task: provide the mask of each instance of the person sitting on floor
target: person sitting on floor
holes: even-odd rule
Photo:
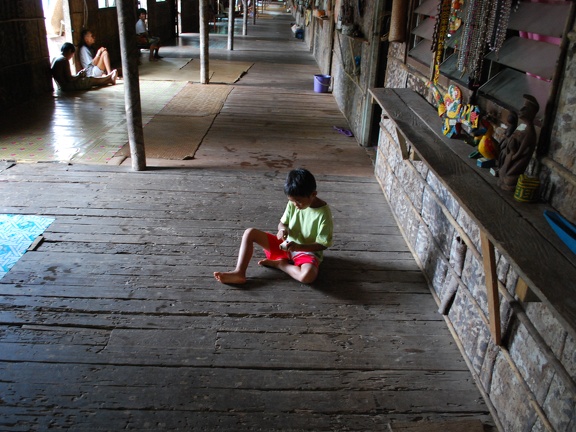
[[[71,91],[88,90],[94,87],[104,86],[110,84],[116,84],[117,71],[115,70],[108,74],[98,78],[94,77],[87,77],[84,70],[79,71],[76,75],[72,75],[70,65],[70,61],[73,57],[76,49],[72,43],[66,42],[61,46],[61,55],[52,62],[51,69],[52,75],[61,90],[66,91]]]
[[[156,61],[159,59],[164,58],[159,55],[159,50],[161,46],[159,37],[155,37],[151,36],[147,29],[146,24],[147,13],[146,9],[142,8],[138,10],[139,15],[139,19],[136,24],[136,30],[138,45],[149,46],[150,54],[149,61]]]
[[[330,208],[327,203],[317,196],[316,181],[312,173],[305,169],[299,168],[289,172],[284,185],[284,191],[289,200],[278,226],[278,231],[276,235],[254,228],[248,228],[243,235],[235,269],[227,272],[214,272],[215,280],[225,284],[242,284],[246,282],[246,272],[254,251],[254,243],[264,248],[266,258],[259,261],[258,265],[279,269],[298,281],[309,285],[317,278],[320,264],[323,259],[323,251],[332,245],[333,239],[333,222]]]
[[[101,77],[112,72],[108,50],[104,47],[100,47],[97,51],[94,47],[95,41],[95,37],[92,31],[85,29],[81,33],[81,40],[79,46],[79,59],[82,67],[86,72],[86,77]]]

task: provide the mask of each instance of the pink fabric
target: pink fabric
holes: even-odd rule
[[[275,236],[269,233],[266,233],[268,238],[269,246],[269,250],[264,250],[267,259],[276,261],[277,260],[288,260],[293,261],[294,265],[301,267],[304,264],[311,264],[319,268],[319,262],[317,257],[311,253],[301,252],[291,253],[280,249],[280,244],[283,242]]]
[[[555,45],[560,45],[563,39],[550,36],[540,35],[540,34],[524,32],[518,32],[520,33],[520,37],[528,39],[540,41],[548,43]]]
[[[563,40],[560,38],[533,33],[525,32],[519,32],[520,37],[528,39],[533,40],[544,42],[559,46]],[[532,0],[529,2],[536,3],[557,3],[559,0],[551,0],[553,1],[545,0]],[[530,76],[534,77],[540,80],[549,82],[551,80],[527,72],[526,74]],[[559,1],[565,1],[561,0]]]
[[[545,42],[556,45],[560,45],[563,39],[554,37],[537,34],[536,33],[520,32],[520,37]],[[530,0],[531,3],[539,3],[550,4],[563,2],[567,0]]]
[[[268,240],[269,244],[269,250],[264,249],[267,259],[274,260],[290,259],[289,253],[280,249],[280,244],[283,242],[275,236],[269,233],[267,233]]]

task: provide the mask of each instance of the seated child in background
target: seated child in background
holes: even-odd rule
[[[264,248],[266,259],[260,260],[259,265],[280,269],[298,281],[308,284],[313,282],[317,277],[320,264],[323,258],[323,251],[332,245],[333,227],[332,215],[328,204],[317,197],[315,177],[308,171],[302,168],[291,171],[288,175],[284,187],[284,191],[288,198],[288,203],[278,226],[278,234],[274,235],[251,227],[244,232],[241,244],[236,269],[229,272],[214,272],[215,278],[222,283],[229,284],[240,284],[246,282],[246,270],[253,254],[254,242]]]
[[[79,59],[82,67],[86,72],[86,77],[101,77],[112,72],[109,55],[107,50],[105,47],[101,47],[97,50],[95,50],[94,45],[96,40],[94,35],[90,30],[86,29],[81,32],[81,38],[79,46]]]
[[[137,21],[135,29],[136,29],[137,39],[139,45],[148,45],[150,52],[149,61],[156,61],[164,57],[159,55],[159,50],[161,46],[160,39],[161,38],[157,37],[151,36],[147,28],[146,23],[147,13],[146,9],[140,8],[138,11],[139,16],[139,20]]]
[[[79,71],[76,75],[72,75],[70,65],[70,61],[74,55],[75,51],[75,46],[71,43],[67,42],[62,45],[61,50],[62,55],[53,61],[51,67],[52,76],[57,83],[60,89],[64,91],[69,91],[88,90],[94,87],[104,86],[109,84],[116,85],[116,79],[117,71],[115,70],[101,78],[87,77],[84,70]]]

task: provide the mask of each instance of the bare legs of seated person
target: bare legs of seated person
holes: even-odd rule
[[[101,56],[96,66],[107,74],[111,74],[114,71],[111,67],[111,65],[109,55],[107,50],[103,50],[101,53]]]
[[[150,47],[150,52],[149,61],[157,61],[163,57],[159,55],[160,44],[151,44]]]
[[[249,228],[244,233],[240,248],[236,267],[233,271],[225,272],[214,272],[214,277],[220,282],[226,284],[242,284],[246,282],[246,271],[254,251],[254,242],[264,249],[269,251],[270,247],[267,233],[254,228]],[[311,264],[303,264],[300,266],[295,265],[286,259],[278,260],[263,259],[258,262],[259,265],[268,267],[277,268],[290,276],[294,279],[306,284],[311,283],[315,280],[318,274],[318,268]]]

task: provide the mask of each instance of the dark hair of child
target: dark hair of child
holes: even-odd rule
[[[301,168],[292,170],[288,173],[284,187],[284,191],[287,196],[296,197],[309,197],[312,193],[316,191],[316,182],[314,177],[308,170]]]
[[[69,42],[65,42],[61,47],[61,53],[64,53],[65,51],[69,51],[73,53],[75,52],[75,48],[73,44]]]
[[[89,32],[92,33],[91,30],[87,29],[83,29],[80,34],[80,40],[78,46],[81,47],[85,45],[86,45],[85,38],[85,37]]]

